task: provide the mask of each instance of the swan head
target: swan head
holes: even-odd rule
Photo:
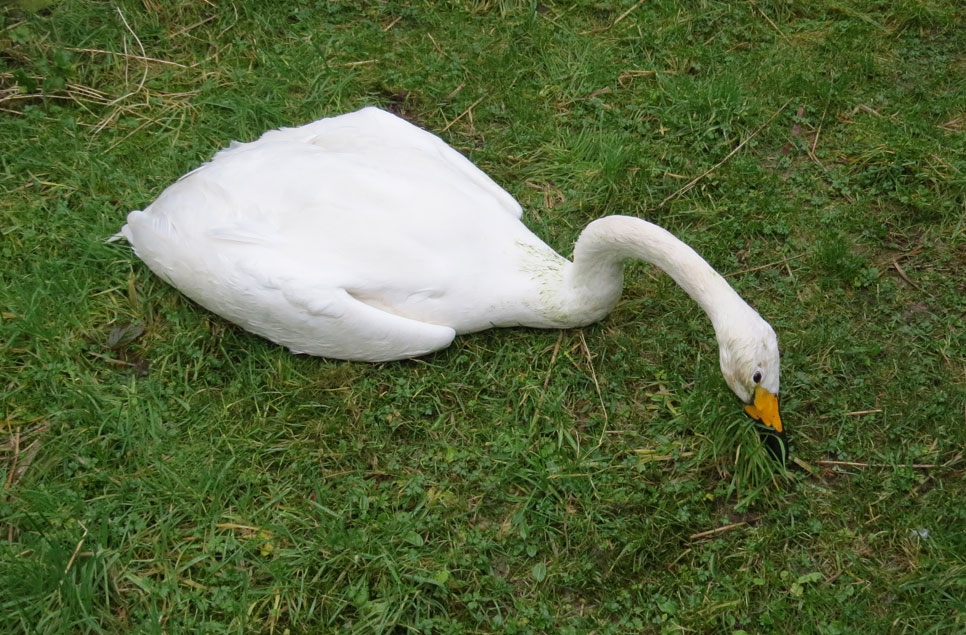
[[[777,336],[770,325],[752,310],[751,313],[730,319],[719,331],[719,359],[722,373],[728,385],[743,403],[746,413],[761,424],[764,440],[771,453],[783,461],[786,453],[785,435],[779,411],[780,357]]]

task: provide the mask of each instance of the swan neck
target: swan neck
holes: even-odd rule
[[[728,316],[752,310],[731,287],[726,280],[689,246],[662,228],[639,218],[623,216],[610,216],[592,222],[581,235],[575,247],[573,281],[574,285],[592,288],[596,280],[613,277],[615,270],[619,278],[625,259],[640,259],[655,265],[667,273],[709,316],[717,332]]]

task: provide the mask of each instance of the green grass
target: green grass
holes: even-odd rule
[[[0,632],[60,632],[943,633],[966,632],[966,34],[964,5],[943,0],[554,2],[390,0],[212,3],[206,2],[0,2],[0,390],[2,394],[0,530]],[[629,267],[625,297],[605,322],[579,331],[502,330],[459,338],[449,349],[416,361],[371,365],[296,357],[205,312],[149,273],[124,244],[105,244],[131,209],[143,208],[168,184],[228,142],[370,104],[388,107],[446,138],[522,201],[528,226],[564,254],[588,220],[610,213],[636,213],[666,226],[702,252],[777,329],[783,348],[783,413],[797,461],[787,475],[764,476],[753,429],[721,378],[710,323],[670,279],[644,264]]]

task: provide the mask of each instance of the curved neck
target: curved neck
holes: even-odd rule
[[[625,216],[610,216],[593,221],[581,234],[575,246],[574,261],[568,285],[573,296],[585,298],[585,302],[595,302],[602,293],[609,293],[610,281],[616,280],[619,288],[622,281],[623,262],[628,259],[642,259],[657,266],[670,275],[709,316],[717,332],[726,317],[747,311],[754,312],[731,287],[726,280],[690,247],[667,231],[653,224],[638,218]]]

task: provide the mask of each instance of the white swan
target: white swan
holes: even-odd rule
[[[293,128],[270,131],[253,143],[235,143],[167,188],[145,211],[131,211],[121,232],[152,271],[201,305],[248,330],[301,353],[349,360],[386,361],[422,355],[448,346],[456,335],[496,327],[521,326],[552,328],[580,327],[602,319],[616,305],[622,290],[624,260],[639,257],[665,270],[709,315],[716,333],[724,379],[752,416],[777,433],[783,432],[779,411],[779,349],[774,331],[695,251],[663,229],[636,217],[612,216],[593,221],[578,238],[572,263],[559,255],[522,225],[520,204],[479,169],[436,136],[374,107]]]

